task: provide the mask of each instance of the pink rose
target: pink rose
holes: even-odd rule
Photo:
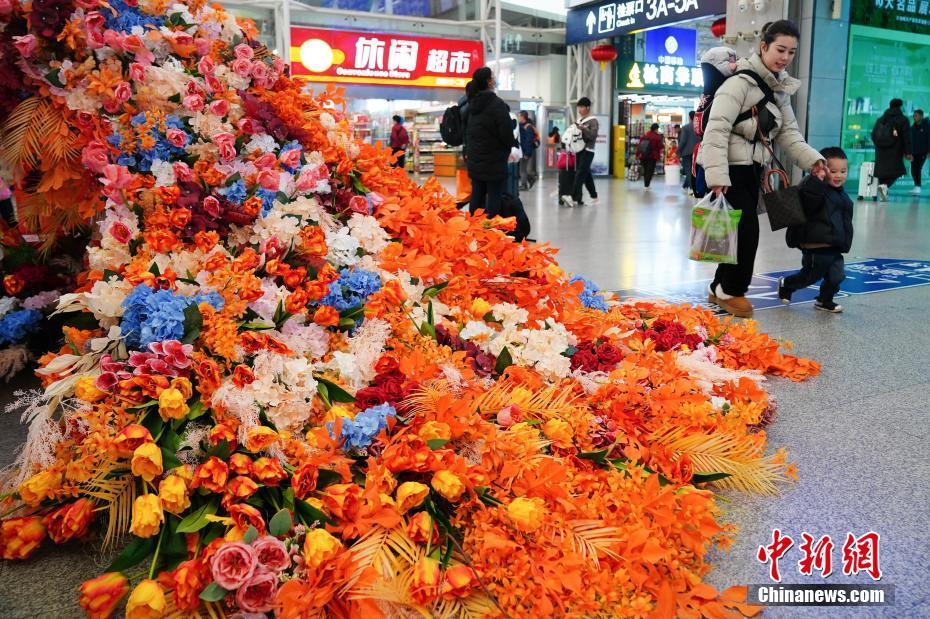
[[[245,585],[240,588],[236,595],[236,601],[240,609],[252,613],[263,613],[272,609],[277,587],[277,575],[269,571],[259,569]]]
[[[127,167],[114,164],[107,164],[102,171],[103,175],[101,181],[106,187],[114,189],[122,189],[128,186],[133,181],[133,176],[129,171]]]
[[[282,154],[279,158],[281,165],[291,169],[296,169],[300,163],[301,151],[298,149],[291,149]]]
[[[216,551],[211,560],[211,571],[215,582],[226,590],[234,590],[246,583],[252,577],[256,567],[256,556],[252,547],[241,542],[231,542],[223,545]]]
[[[325,165],[307,165],[302,168],[296,183],[297,189],[301,191],[307,191],[316,188],[319,182],[328,179],[329,172]]]
[[[368,201],[364,196],[356,195],[350,199],[349,204],[349,210],[358,213],[364,214],[368,214]]]
[[[207,75],[212,74],[215,69],[215,62],[209,56],[205,56],[200,59],[197,64],[198,72],[203,76]]]
[[[144,81],[146,74],[145,66],[139,63],[131,63],[129,69],[129,73],[131,78],[136,81]]]
[[[203,201],[203,209],[211,218],[219,218],[221,213],[220,203],[216,197],[212,196],[208,196]]]
[[[174,162],[172,165],[176,179],[182,182],[190,182],[194,180],[193,170],[184,162]]]
[[[137,35],[130,35],[123,39],[123,50],[134,55],[137,61],[144,65],[150,65],[155,59],[153,52],[146,47],[142,39]]]
[[[209,88],[211,92],[217,92],[223,90],[222,84],[216,76],[212,75],[208,75],[205,79],[206,83]]]
[[[204,107],[204,98],[199,94],[187,94],[183,99],[183,106],[188,109],[195,112],[201,111]]]
[[[258,173],[258,183],[265,189],[277,191],[280,185],[280,175],[277,171],[265,169]]]
[[[108,99],[103,102],[103,107],[106,112],[113,114],[120,112],[121,108],[121,104],[114,99]]]
[[[261,123],[250,117],[240,119],[237,123],[237,127],[243,134],[252,135],[263,130]]]
[[[219,145],[219,151],[220,157],[223,162],[228,162],[233,160],[236,156],[236,150],[234,144],[228,143],[224,143]]]
[[[249,77],[251,73],[251,61],[243,58],[237,58],[232,64],[231,69],[232,67],[233,72],[242,77]]]
[[[220,99],[214,101],[210,103],[209,108],[211,113],[215,115],[220,117],[224,117],[228,114],[230,107],[229,102],[224,99]]]
[[[167,140],[174,146],[179,148],[185,146],[187,135],[184,131],[175,128],[167,129],[166,136]]]
[[[92,49],[100,49],[106,46],[104,38],[103,33],[98,30],[92,30],[88,32],[88,46]]]
[[[176,32],[173,37],[175,43],[180,46],[189,46],[194,44],[194,38],[190,35],[183,32]]]
[[[82,164],[92,171],[98,173],[102,172],[105,166],[109,163],[107,146],[101,140],[93,140],[85,145],[82,151]]]
[[[251,61],[254,56],[254,51],[249,45],[245,44],[239,44],[234,48],[234,52],[237,59],[243,59]]]
[[[124,35],[112,29],[108,29],[104,31],[104,40],[107,46],[117,50],[122,49],[123,45],[122,42]]]
[[[117,221],[110,226],[109,233],[116,241],[122,244],[128,243],[131,237],[131,233],[128,227],[121,222]]]
[[[270,168],[276,164],[277,159],[273,153],[264,153],[253,162],[256,168],[262,170]]]
[[[258,80],[263,80],[267,77],[268,73],[268,67],[264,62],[260,60],[252,61],[251,72],[251,76]]]
[[[132,94],[131,87],[129,83],[125,81],[120,81],[117,85],[114,92],[114,97],[117,102],[122,103],[128,101]]]
[[[207,56],[210,52],[212,45],[213,41],[211,39],[200,37],[194,39],[194,43],[197,49],[197,54],[200,56]]]
[[[32,34],[21,36],[13,36],[14,46],[24,58],[29,58],[38,47],[38,43],[36,37]]]
[[[523,417],[518,405],[511,404],[503,408],[497,415],[497,423],[503,427],[509,427],[521,421]]]
[[[254,550],[259,564],[263,567],[273,572],[278,573],[290,567],[291,561],[283,542],[272,536],[266,535],[255,540],[252,544]]]
[[[105,17],[98,11],[93,11],[86,14],[84,19],[87,30],[97,30],[102,28],[105,23]]]
[[[283,73],[286,67],[286,63],[281,57],[275,56],[272,66],[273,70],[278,74]]]

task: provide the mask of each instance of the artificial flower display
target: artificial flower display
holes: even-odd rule
[[[355,141],[338,91],[311,92],[223,8],[203,2],[15,0],[0,4],[4,168],[19,202],[31,200],[47,218],[63,209],[93,221],[94,233],[77,286],[58,300],[57,315],[68,321],[63,344],[38,360],[43,391],[22,399],[31,428],[23,454],[4,480],[0,548],[3,559],[24,560],[41,545],[80,539],[120,550],[104,574],[83,584],[76,596],[89,616],[314,617],[434,616],[439,617],[724,617],[755,613],[734,590],[718,592],[703,583],[710,548],[727,544],[732,531],[720,520],[714,490],[772,493],[795,472],[785,453],[768,449],[765,430],[776,410],[762,386],[767,374],[801,380],[818,373],[818,364],[785,354],[751,323],[725,322],[698,308],[616,300],[588,280],[562,272],[551,247],[515,243],[505,234],[515,222],[464,215],[433,178],[420,187],[395,167],[389,150]]]

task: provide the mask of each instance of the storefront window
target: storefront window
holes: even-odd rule
[[[849,157],[851,176],[856,175],[861,163],[874,157],[874,149],[871,138],[871,131],[877,119],[883,114],[892,98],[901,98],[904,102],[904,111],[909,116],[916,109],[930,110],[930,65],[927,61],[927,51],[930,44],[930,36],[906,32],[851,25],[847,70],[842,145]]]

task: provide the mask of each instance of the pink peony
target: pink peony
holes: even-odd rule
[[[258,80],[263,80],[267,77],[268,73],[268,69],[266,64],[263,61],[257,60],[252,62],[251,69],[251,76]]]
[[[223,85],[216,76],[212,75],[208,75],[205,79],[206,83],[208,87],[211,92],[217,92],[223,90]]]
[[[281,164],[287,168],[296,169],[300,163],[301,151],[295,148],[287,151],[281,155],[279,159]]]
[[[179,129],[173,128],[167,129],[166,136],[167,140],[174,146],[180,148],[184,146],[186,140],[187,134],[183,131]]]
[[[365,196],[355,195],[350,199],[349,204],[349,210],[357,213],[364,214],[368,215],[368,201]]]
[[[114,97],[117,102],[122,103],[128,101],[132,94],[131,87],[129,83],[125,81],[120,81],[117,85],[114,92]]]
[[[194,179],[194,174],[190,167],[184,162],[174,162],[172,165],[173,171],[177,180],[181,182],[192,182]]]
[[[266,535],[257,539],[252,543],[259,565],[273,572],[278,573],[290,567],[291,561],[283,542],[272,536]]]
[[[130,76],[133,80],[138,81],[144,81],[146,75],[145,68],[142,64],[137,62],[138,63],[131,63],[129,69]]]
[[[93,172],[100,173],[109,163],[107,146],[101,140],[93,140],[85,145],[82,151],[82,164]]]
[[[199,73],[203,76],[207,75],[212,74],[216,66],[214,61],[208,56],[204,56],[197,64],[197,68]]]
[[[258,613],[266,612],[272,609],[277,588],[277,575],[266,570],[259,569],[246,584],[241,587],[236,595],[236,601],[240,609],[247,612]]]
[[[204,106],[204,98],[199,94],[187,94],[183,99],[183,106],[188,109],[194,112],[197,112],[202,110]]]
[[[222,99],[211,102],[209,106],[210,112],[215,115],[221,117],[225,117],[229,112],[230,106],[228,101],[224,99]]]
[[[275,191],[279,190],[280,182],[280,176],[279,172],[271,170],[262,170],[258,175],[258,183],[265,189]]]
[[[131,233],[128,227],[121,222],[115,220],[109,229],[109,234],[118,242],[122,244],[128,243],[131,238]]]
[[[14,46],[24,58],[29,58],[34,53],[38,46],[38,42],[34,34],[29,34],[24,36],[13,36]]]
[[[124,36],[122,33],[111,29],[106,29],[103,34],[106,46],[117,50],[122,49],[122,43]]]
[[[250,135],[263,131],[263,127],[261,123],[250,117],[240,119],[237,123],[237,127],[242,133]]]
[[[232,542],[223,545],[217,550],[211,560],[211,571],[215,582],[226,590],[235,590],[250,580],[255,571],[257,563],[255,553],[252,547],[241,542]]]
[[[253,162],[257,169],[265,169],[274,166],[277,161],[276,156],[272,153],[264,153]]]
[[[251,73],[252,65],[251,61],[243,58],[239,58],[232,62],[231,67],[234,73],[235,73],[241,77],[249,77]]]
[[[249,45],[245,44],[239,44],[234,48],[234,52],[237,59],[253,60],[254,55],[254,51]]]

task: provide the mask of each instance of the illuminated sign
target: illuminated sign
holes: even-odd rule
[[[698,67],[635,61],[630,60],[618,62],[618,77],[619,91],[651,91],[682,92],[688,94],[700,93],[704,86],[702,70]]]
[[[850,23],[889,29],[908,31],[917,33],[930,34],[930,0],[853,0],[850,9]]]
[[[676,27],[665,27],[644,32],[645,41],[644,60],[647,62],[677,65],[692,66],[696,64],[696,48],[697,34],[696,30]]]
[[[293,75],[309,81],[430,87],[464,88],[474,71],[483,65],[483,51],[481,42],[455,39],[442,39],[402,35],[292,27],[290,56]]]
[[[568,13],[566,21],[566,44],[573,44],[605,38],[609,38],[633,32],[686,21],[701,17],[726,13],[726,0],[606,0],[608,1],[572,9]]]

